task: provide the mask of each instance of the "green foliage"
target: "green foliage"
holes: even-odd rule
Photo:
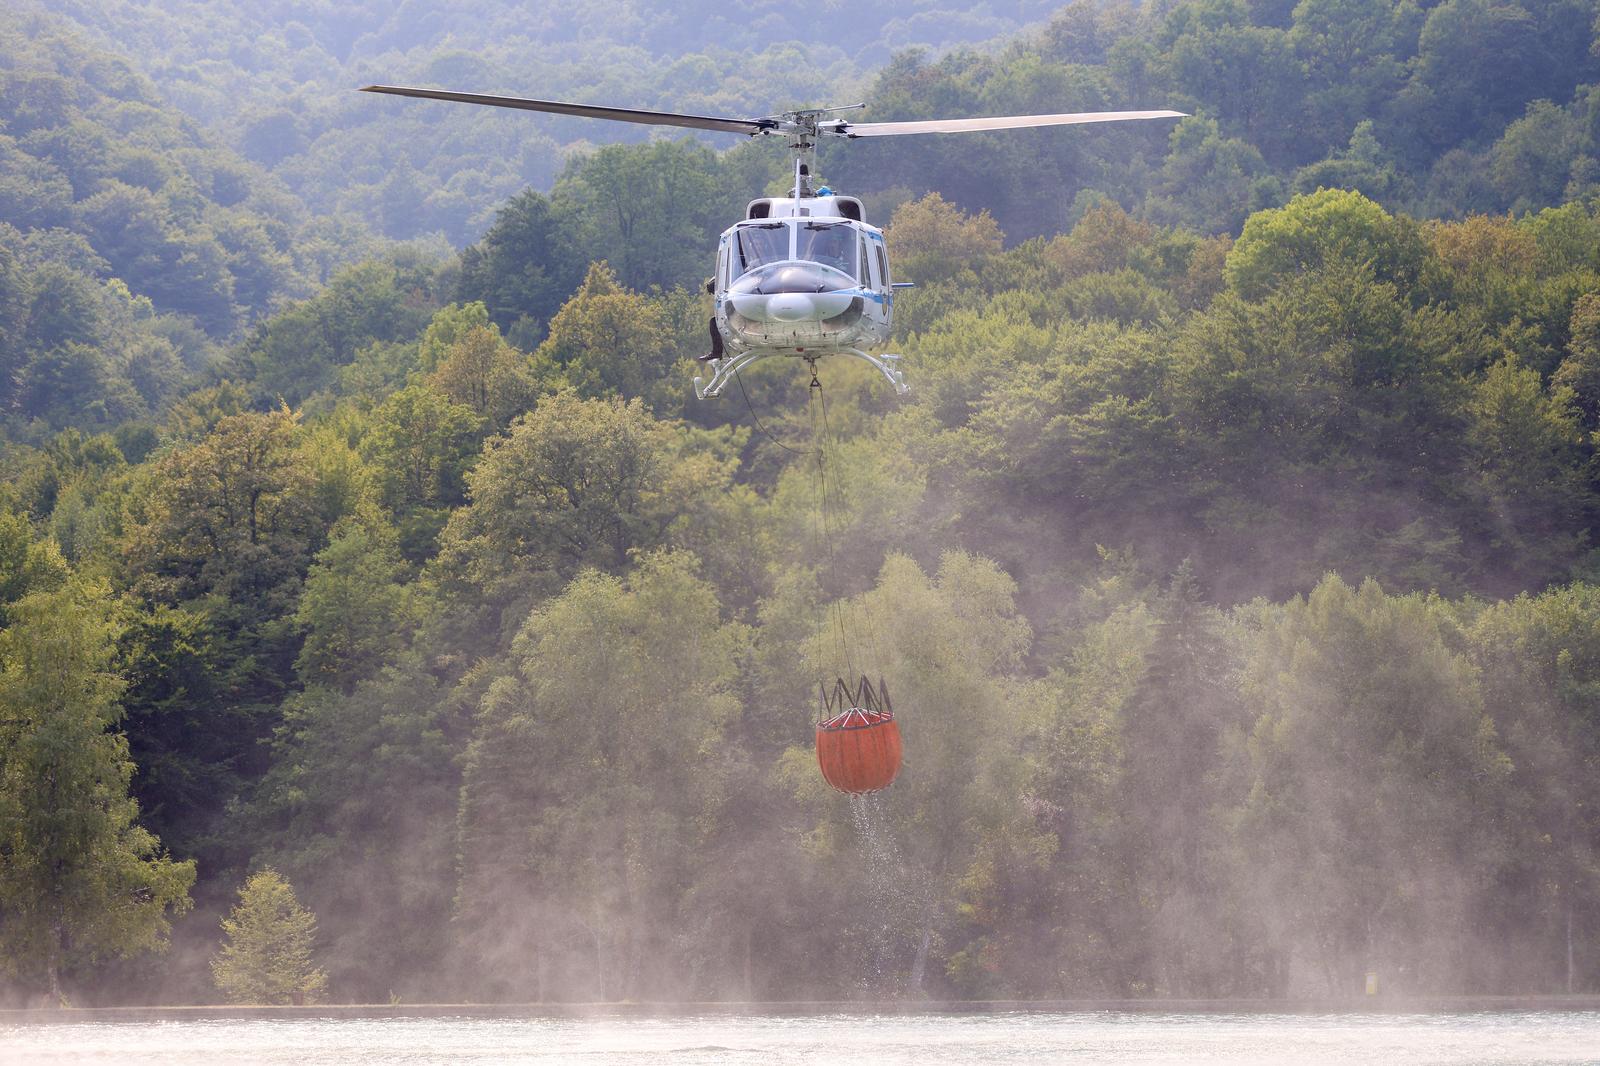
[[[1594,454],[1600,409],[1597,67],[1590,0],[1198,2],[937,13],[871,3],[852,13],[859,50],[771,41],[794,10],[628,9],[434,5],[401,21],[360,5],[281,19],[235,6],[185,16],[111,0],[24,17],[0,42],[0,609],[7,649],[56,640],[106,684],[83,698],[81,758],[111,756],[106,822],[135,856],[103,868],[154,878],[178,907],[189,858],[203,879],[166,987],[199,994],[213,915],[249,869],[284,870],[322,920],[326,971],[351,998],[838,997],[840,988],[949,997],[1328,994],[1371,966],[1407,992],[1586,990],[1600,981],[1595,766]],[[627,127],[370,98],[343,91],[378,66],[405,80],[724,114],[768,114],[842,84],[864,84],[874,120],[1175,105],[1183,122],[823,146],[823,175],[888,225],[897,270],[923,284],[895,299],[913,393],[893,399],[863,367],[825,360],[826,418],[793,361],[772,360],[744,375],[751,406],[691,399],[712,241],[753,195],[788,184],[770,138],[717,153],[691,138],[626,145]],[[816,679],[860,669],[889,679],[909,756],[894,788],[854,807],[825,792],[809,750]],[[245,163],[176,118],[132,69],[62,35],[65,19],[149,62],[163,95],[244,149]],[[115,998],[114,977],[91,972],[74,932],[63,956],[88,994]],[[321,994],[307,948],[279,989],[251,1000]],[[164,935],[147,907],[110,940],[136,951]],[[49,811],[15,788],[0,820],[7,832]],[[365,225],[397,238],[437,231],[432,245],[377,249]],[[1038,29],[980,50],[942,46],[1015,28]],[[888,843],[864,862],[856,815]],[[47,698],[29,671],[8,666],[5,684]],[[889,57],[875,38],[942,47]],[[44,974],[32,939],[17,981]]]
[[[980,269],[988,258],[1001,250],[1002,234],[986,211],[971,218],[934,192],[925,197],[902,205],[896,210],[886,234],[896,267],[908,277],[924,283],[940,281],[966,270]]]
[[[385,342],[414,336],[428,320],[427,305],[432,272],[428,265],[403,262],[362,264],[341,273],[316,298],[297,305],[260,326],[245,347],[241,360],[259,397],[296,404],[334,383],[338,369],[353,361],[362,348],[374,341]]]
[[[295,448],[298,417],[286,408],[266,414],[242,414],[223,417],[203,441],[166,453],[151,472],[153,493],[136,501],[130,518],[128,552],[136,580],[153,596],[169,598],[216,590],[233,597],[269,596],[303,566],[320,532],[313,521],[313,481],[306,461]]]
[[[455,878],[438,875],[456,864],[456,813],[460,790],[459,753],[465,697],[450,693],[413,655],[399,655],[349,691],[313,685],[287,703],[284,726],[273,740],[274,767],[261,784],[256,807],[264,829],[257,841],[271,860],[298,880],[323,923],[326,965],[341,994],[363,1002],[381,1002],[399,994],[409,1000],[427,999],[437,985],[439,962],[449,945]]]
[[[538,359],[561,368],[580,393],[591,396],[616,395],[626,397],[651,396],[664,385],[668,374],[677,369],[665,309],[636,293],[624,289],[604,262],[593,264],[583,283],[550,322],[549,335],[537,352]]]
[[[293,244],[304,209],[262,170],[234,155],[164,105],[156,88],[124,61],[89,47],[60,19],[17,20],[0,33],[0,50],[7,54],[0,117],[7,131],[0,144],[6,178],[0,182],[0,215],[26,233],[75,233],[99,261],[100,271],[51,255],[51,265],[75,283],[96,286],[100,278],[114,276],[161,313],[190,318],[214,337],[226,337],[243,321],[266,315],[278,298],[322,277]]]
[[[494,430],[503,431],[514,417],[531,408],[540,386],[537,372],[526,357],[504,341],[495,329],[478,326],[472,328],[449,348],[428,380],[431,386],[451,400],[472,410]]]
[[[241,704],[237,696],[250,690],[249,665],[229,656],[229,641],[215,621],[197,607],[157,607],[149,611],[128,611],[118,648],[119,669],[128,682],[122,701],[129,754],[137,768],[132,787],[143,824],[157,834],[173,854],[198,858],[203,876],[233,861],[240,851],[228,811],[247,788],[260,728],[248,703]]]
[[[578,282],[586,257],[578,250],[571,217],[534,190],[526,190],[497,210],[494,224],[479,243],[463,251],[458,299],[492,308],[495,323],[524,343],[537,337]]]
[[[52,540],[36,538],[26,518],[9,512],[0,512],[0,611],[0,621],[9,626],[11,607],[32,593],[53,591],[67,579],[68,568]]]
[[[304,684],[346,688],[392,656],[404,641],[410,597],[400,582],[406,571],[394,544],[355,523],[338,530],[310,567],[294,620],[308,630],[295,665]]]
[[[116,630],[108,588],[78,577],[57,588],[33,592],[10,607],[10,624],[0,636],[0,901],[0,934],[7,973],[58,1003],[63,1001],[62,978],[100,960],[162,949],[172,916],[189,907],[188,890],[195,878],[194,863],[170,860],[153,835],[136,825],[137,806],[127,793],[134,771],[125,738],[110,731],[122,715],[118,700],[125,682],[112,671]]]
[[[239,901],[221,926],[227,940],[211,963],[217,988],[230,1003],[253,1005],[320,1003],[326,992],[327,975],[313,964],[312,955],[316,934],[316,917],[300,905],[290,884],[270,868],[252,875],[239,890]]]
[[[415,560],[432,555],[449,509],[459,506],[466,500],[466,474],[476,459],[482,421],[471,408],[452,402],[430,387],[415,383],[390,394],[373,413],[368,430],[362,437],[360,451],[376,472],[381,500],[401,524],[401,548],[408,558]]]
[[[1392,218],[1380,206],[1358,193],[1329,189],[1297,197],[1281,209],[1263,211],[1251,217],[1229,255],[1226,270],[1230,287],[1247,298],[1256,298],[1304,270],[1313,270],[1340,260],[1369,267],[1377,278],[1407,287],[1419,273],[1424,249],[1420,240],[1404,220]]]
[[[1471,905],[1466,884],[1453,874],[1460,864],[1489,861],[1498,844],[1491,814],[1511,767],[1483,710],[1475,669],[1449,641],[1449,621],[1441,603],[1420,597],[1389,598],[1370,580],[1357,590],[1330,576],[1311,593],[1263,616],[1241,689],[1256,723],[1242,754],[1247,776],[1237,817],[1245,862],[1266,874],[1256,882],[1273,951],[1312,958],[1329,994],[1357,989],[1362,972],[1401,952],[1426,974],[1459,972],[1466,963],[1444,931],[1459,929]],[[1328,752],[1342,755],[1331,766]]]
[[[640,149],[608,145],[573,167],[557,188],[557,195],[570,198],[590,258],[614,261],[623,279],[639,288],[670,285],[704,268],[706,238],[721,229],[738,210],[748,190],[718,189],[716,156],[702,145],[662,140]]]
[[[643,962],[676,951],[674,911],[696,876],[694,856],[705,835],[706,817],[720,814],[726,728],[738,709],[732,690],[740,627],[721,624],[714,591],[694,573],[695,561],[684,554],[650,554],[624,580],[588,570],[525,620],[502,673],[489,685],[467,753],[461,812],[462,882],[457,904],[463,936],[463,977],[480,996],[537,1001],[557,992],[544,978],[563,974],[563,994],[598,999],[666,994],[671,972]]]
[[[673,519],[727,483],[732,471],[711,453],[704,438],[648,416],[640,401],[583,399],[570,390],[543,397],[533,412],[514,422],[507,435],[487,440],[481,461],[469,476],[470,503],[453,512],[441,538],[440,573],[497,601],[531,587],[550,592],[585,566],[620,570],[631,552],[660,545]]]

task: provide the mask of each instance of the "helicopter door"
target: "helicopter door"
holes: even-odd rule
[[[863,286],[875,292],[882,293],[888,290],[887,277],[881,252],[876,244],[863,236],[860,243],[860,254],[861,266],[860,275]],[[872,254],[875,250],[879,251],[879,255]]]

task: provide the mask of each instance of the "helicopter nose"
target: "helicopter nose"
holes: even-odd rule
[[[855,297],[849,292],[757,294],[730,292],[730,301],[734,310],[744,317],[756,322],[794,323],[823,321],[848,311]]]
[[[781,293],[768,296],[766,310],[769,319],[784,322],[797,322],[817,318],[815,304],[808,293]]]

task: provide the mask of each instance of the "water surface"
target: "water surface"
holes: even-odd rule
[[[1414,1064],[1539,1064],[1600,1063],[1600,1011],[1535,1011],[1420,1014],[1252,1014],[1021,1011],[983,1014],[869,1015],[858,1014],[535,1017],[520,1016],[200,1018],[0,1023],[0,1063],[215,1064],[523,1063],[640,1064],[928,1064],[1072,1063],[1077,1064]]]

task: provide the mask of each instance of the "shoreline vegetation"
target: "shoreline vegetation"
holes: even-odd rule
[[[892,398],[860,367],[827,365],[825,482],[801,364],[769,359],[715,405],[693,398],[718,233],[785,180],[776,145],[674,138],[588,144],[593,127],[358,98],[359,75],[481,88],[565,41],[510,40],[508,27],[537,20],[507,0],[420,0],[420,21],[373,0],[308,7],[296,23],[225,0],[74,2],[0,21],[0,1003],[257,1000],[834,1002],[839,990],[898,1003],[1430,1003],[1440,999],[1354,998],[1372,971],[1397,995],[1600,989],[1600,0],[1191,0],[1028,5],[1041,23],[975,47],[846,57],[879,120],[1161,105],[1193,114],[1170,128],[871,139],[819,159],[820,174],[885,226],[897,278],[895,342],[913,392]],[[590,31],[611,20],[634,47],[726,3],[549,5],[595,77],[532,90],[593,89],[614,103],[745,114],[752,94],[800,93],[804,51],[772,52],[726,95],[666,96],[732,69],[703,54],[662,84]],[[886,793],[848,802],[821,781],[813,749],[817,679],[856,674],[853,654],[826,655],[828,614],[858,618],[905,735],[906,770]],[[489,60],[427,36],[447,24],[509,37]],[[903,3],[862,4],[888,31]]]
[[[1067,1014],[1091,1012],[1233,1014],[1436,1014],[1494,1012],[1600,1012],[1600,994],[1544,995],[1379,996],[1315,997],[1306,999],[1234,998],[1126,998],[955,1000],[834,1000],[593,1002],[261,1005],[202,1005],[0,1008],[0,1022],[152,1021],[202,1019],[481,1017],[546,1017],[553,1018],[686,1016],[699,1015],[804,1016],[823,1014],[886,1015],[1022,1013]]]

